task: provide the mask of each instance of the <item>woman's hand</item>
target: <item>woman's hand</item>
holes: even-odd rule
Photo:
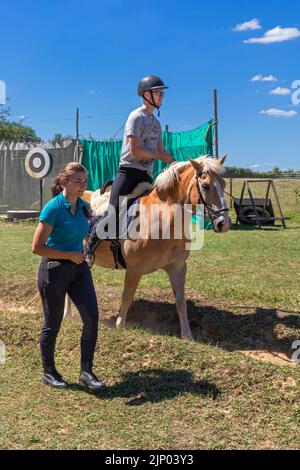
[[[70,252],[70,254],[69,259],[76,264],[81,264],[85,259],[85,257],[83,253],[79,252]]]

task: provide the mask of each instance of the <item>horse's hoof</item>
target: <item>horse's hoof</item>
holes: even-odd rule
[[[117,329],[121,329],[125,327],[125,324],[123,322],[121,317],[118,317],[116,323],[116,327]]]
[[[182,339],[190,342],[195,342],[194,337],[193,339],[192,335],[187,335],[189,336],[182,336]]]

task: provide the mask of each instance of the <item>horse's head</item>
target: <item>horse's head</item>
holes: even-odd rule
[[[226,183],[221,176],[223,169],[223,165],[226,159],[226,155],[218,160],[212,158],[202,157],[194,160],[190,159],[190,163],[195,171],[195,178],[190,182],[189,197],[191,204],[203,204],[207,215],[213,223],[213,228],[215,232],[220,232],[225,233],[230,229],[231,221],[228,215],[228,211],[224,195],[224,191]]]

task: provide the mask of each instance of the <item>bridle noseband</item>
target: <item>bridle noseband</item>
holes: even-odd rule
[[[225,207],[219,210],[216,210],[211,206],[206,203],[201,192],[201,186],[199,180],[204,173],[201,169],[200,171],[195,174],[196,183],[196,187],[198,195],[198,199],[197,204],[203,204],[204,208],[204,213],[211,221],[215,221],[220,215],[221,213],[230,211],[229,210],[229,209]],[[193,181],[192,181],[189,188],[188,193],[188,200],[190,199],[190,195],[193,185]]]

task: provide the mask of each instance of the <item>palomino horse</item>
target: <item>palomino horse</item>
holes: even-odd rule
[[[148,227],[143,232],[143,236],[134,240],[130,239],[121,240],[122,251],[127,266],[121,304],[116,324],[117,328],[125,327],[127,313],[132,302],[141,277],[163,268],[168,275],[175,296],[180,322],[182,338],[192,339],[187,313],[187,306],[185,296],[185,282],[187,267],[187,262],[190,252],[187,246],[187,237],[182,229],[182,237],[175,237],[172,229],[174,225],[174,203],[184,212],[184,207],[187,203],[195,210],[197,204],[203,204],[207,215],[212,221],[215,232],[227,232],[230,227],[230,221],[223,193],[225,183],[221,176],[226,156],[218,160],[208,157],[203,157],[185,162],[175,163],[157,177],[152,190],[150,194],[141,197],[140,204],[146,211],[141,210],[139,218],[140,227]],[[109,241],[104,239],[97,247],[95,253],[95,263],[100,266],[113,269],[114,264]],[[171,228],[169,238],[163,239],[161,224],[166,210],[169,216],[168,223]],[[159,208],[157,217],[153,219],[149,215],[154,205]],[[154,239],[150,235],[154,232],[160,235]]]

